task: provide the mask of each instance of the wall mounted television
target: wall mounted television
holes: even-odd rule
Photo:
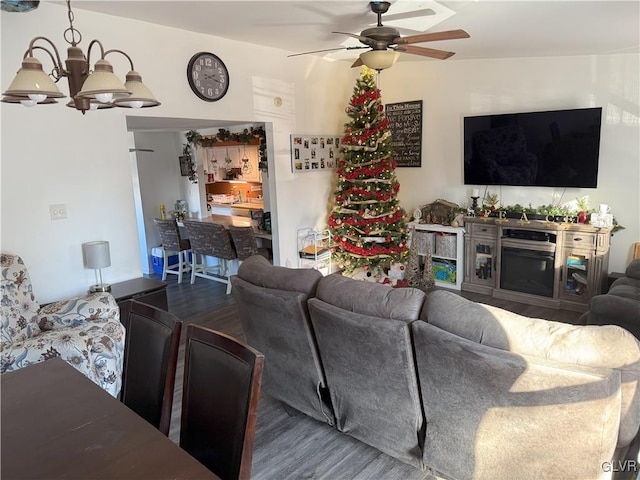
[[[464,118],[464,185],[496,185],[597,188],[602,107],[563,110],[470,116]]]

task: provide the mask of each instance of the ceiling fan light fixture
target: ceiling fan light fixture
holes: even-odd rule
[[[399,54],[392,50],[372,50],[367,52],[362,53],[359,57],[363,64],[372,69],[379,71],[390,67],[394,65],[398,58]]]

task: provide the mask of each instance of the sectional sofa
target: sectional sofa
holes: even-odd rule
[[[265,354],[263,391],[300,411],[405,462],[448,479],[609,479],[638,434],[640,421],[640,341],[619,326],[577,326],[520,316],[491,306],[475,303],[449,291],[436,290],[428,294],[420,290],[368,283],[333,274],[325,277],[313,270],[271,266],[263,257],[252,257],[244,261],[231,280],[247,342]]]

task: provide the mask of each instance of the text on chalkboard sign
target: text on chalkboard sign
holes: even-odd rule
[[[386,104],[385,109],[386,116],[389,120],[389,127],[391,134],[391,141],[390,145],[398,167],[421,167],[422,137],[422,100],[414,101]]]

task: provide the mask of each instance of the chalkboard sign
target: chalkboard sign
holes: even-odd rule
[[[398,167],[421,167],[422,119],[422,100],[388,104],[385,107],[386,116],[389,120],[389,127],[391,134],[391,140],[390,145],[394,155]]]

